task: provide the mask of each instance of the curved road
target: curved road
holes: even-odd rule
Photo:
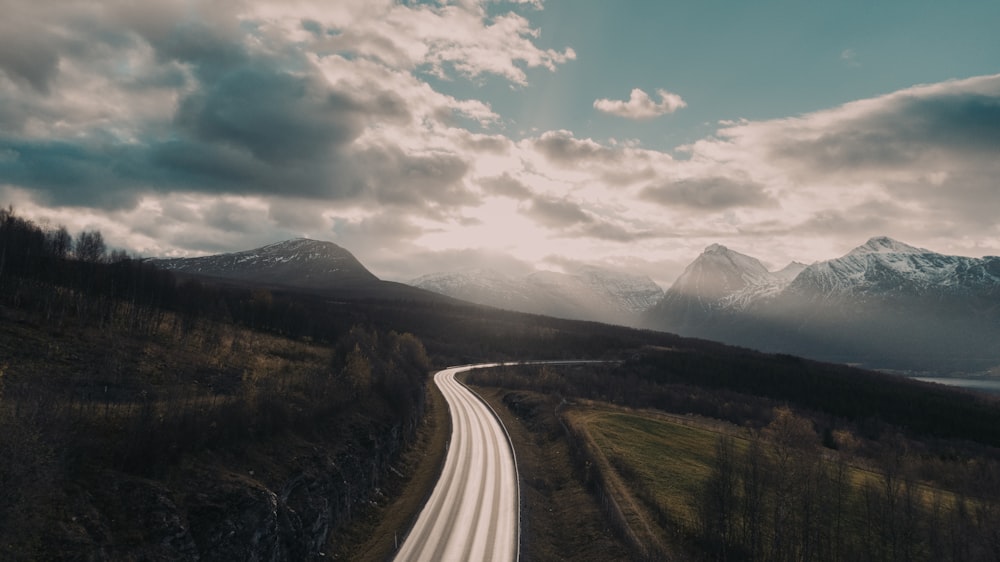
[[[452,435],[443,470],[438,482],[396,557],[398,561],[486,560],[511,561],[518,559],[519,525],[519,489],[514,457],[509,440],[504,429],[487,406],[453,377],[457,373],[478,368],[497,366],[493,363],[449,368],[436,373],[435,382],[442,392],[449,406],[452,419]]]

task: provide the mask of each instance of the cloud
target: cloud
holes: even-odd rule
[[[555,228],[569,227],[582,223],[591,223],[594,219],[589,215],[577,204],[568,200],[544,197],[535,197],[528,206],[525,213],[543,225]]]
[[[293,16],[280,3],[257,6],[257,13],[279,21],[288,29],[303,30],[303,20],[307,20],[307,38],[313,49],[323,52],[349,52],[398,68],[424,71],[444,79],[456,74],[470,78],[494,75],[518,85],[528,84],[524,68],[544,68],[551,71],[577,56],[572,49],[541,49],[535,43],[538,32],[525,17],[511,11],[488,15],[482,2],[476,1],[437,4],[354,1],[344,1],[335,10],[323,1],[299,2],[300,9]],[[542,8],[541,1],[516,2]]]
[[[504,196],[519,200],[528,198],[533,194],[522,182],[513,177],[507,171],[501,175],[482,179],[479,183],[491,194]]]
[[[606,163],[619,161],[622,156],[622,151],[606,147],[590,139],[576,139],[571,131],[564,130],[544,132],[533,144],[535,148],[550,160],[557,163],[568,165],[573,165],[581,161]]]
[[[919,86],[793,118],[743,123],[720,130],[715,138],[700,141],[691,148],[693,160],[725,161],[730,168],[741,168],[750,174],[767,175],[773,184],[783,184],[785,194],[801,193],[814,207],[839,198],[843,206],[878,194],[908,205],[910,212],[925,215],[928,223],[968,221],[993,228],[996,218],[984,209],[1000,208],[1000,192],[994,179],[1000,176],[1000,96],[1000,74]]]
[[[590,238],[616,242],[627,242],[658,236],[655,232],[648,230],[637,230],[601,216],[590,210],[584,210],[583,205],[564,198],[557,198],[545,196],[535,196],[524,209],[524,213],[543,226],[559,232],[561,236],[571,238]]]
[[[379,114],[370,108],[365,108],[346,94],[332,89],[314,76],[300,76],[281,70],[274,65],[238,65],[182,101],[175,118],[178,127],[196,139],[210,143],[218,143],[247,150],[257,159],[274,164],[306,161],[327,156],[331,151],[351,143],[362,133],[366,114]],[[390,104],[389,112],[405,116],[405,108],[401,102]]]
[[[737,181],[723,177],[704,177],[686,179],[655,185],[648,186],[642,190],[641,197],[649,201],[669,206],[673,205],[701,210],[714,211],[735,207],[775,206],[778,202],[767,193],[763,185],[750,181]]]
[[[23,48],[18,56],[32,58],[32,68],[0,55],[0,94],[7,100],[1,109],[0,170],[4,182],[30,189],[38,199],[52,205],[121,209],[136,205],[142,198],[169,193],[247,194],[377,203],[440,214],[443,209],[475,203],[476,199],[463,183],[469,150],[502,151],[508,140],[473,134],[433,118],[445,112],[487,123],[497,119],[488,106],[475,100],[458,100],[435,92],[410,74],[367,61],[336,56],[318,58],[288,40],[281,28],[282,17],[247,21],[242,3],[222,2],[187,10],[177,3],[163,2],[148,14],[123,3],[99,7],[81,3],[68,10],[31,10],[32,42],[10,33],[0,40]],[[485,17],[428,8],[430,17],[458,17],[469,26],[484,25]],[[63,38],[69,36],[105,45],[87,48],[95,57],[78,57]],[[428,149],[418,141],[425,136],[445,137],[450,129],[460,133],[451,144]],[[53,57],[32,54],[32,45],[52,51],[59,65],[44,63]],[[350,2],[343,5],[357,12],[366,3]],[[457,47],[468,38],[458,33],[452,40]]]
[[[45,95],[49,93],[51,80],[55,77],[58,71],[59,55],[55,47],[47,42],[33,30],[14,25],[0,25],[0,69],[11,79],[24,82],[39,94]]]
[[[604,99],[594,100],[593,107],[602,112],[634,120],[649,119],[673,112],[688,105],[679,95],[661,89],[655,91],[660,98],[660,102],[654,102],[647,93],[638,88],[633,88],[628,101]]]

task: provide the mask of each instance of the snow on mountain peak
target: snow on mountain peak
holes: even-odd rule
[[[931,253],[930,250],[914,247],[885,236],[878,236],[870,239],[863,245],[852,250],[848,255],[871,254],[924,254]]]
[[[274,243],[251,250],[191,258],[179,258],[155,260],[157,266],[176,271],[207,276],[303,287],[329,287],[339,284],[378,281],[377,277],[365,268],[350,252],[334,243],[303,238],[298,238]]]

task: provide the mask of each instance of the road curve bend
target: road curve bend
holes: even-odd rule
[[[514,455],[506,432],[487,405],[454,378],[455,374],[468,370],[497,366],[493,363],[449,368],[436,373],[434,379],[448,403],[452,420],[452,433],[442,473],[429,499],[396,556],[396,561],[515,561],[518,557],[519,527],[519,490]]]

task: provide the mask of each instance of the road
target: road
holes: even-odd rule
[[[452,434],[442,474],[428,501],[397,555],[396,561],[487,561],[512,561],[518,559],[519,525],[519,490],[514,455],[506,432],[487,406],[454,378],[455,374],[472,369],[490,367],[497,363],[448,368],[435,374],[434,381],[441,390],[449,406],[452,419]]]

